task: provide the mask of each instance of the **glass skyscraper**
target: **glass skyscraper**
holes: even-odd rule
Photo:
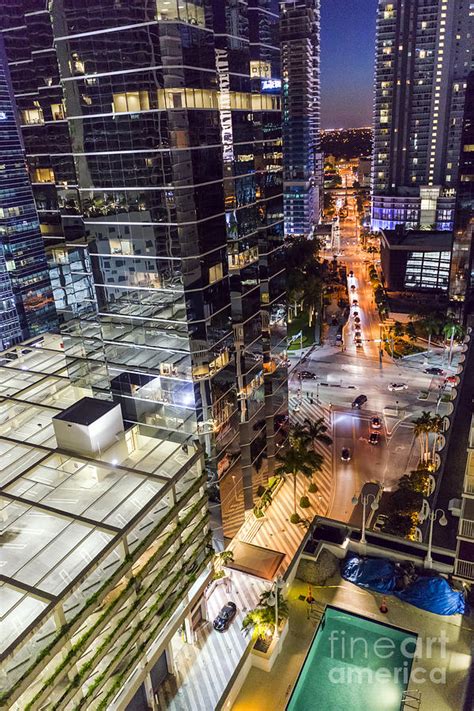
[[[0,349],[8,348],[16,343],[57,327],[53,297],[38,218],[26,168],[24,150],[20,136],[3,42],[0,36]]]
[[[285,274],[282,255],[283,229],[281,95],[266,87],[280,82],[279,13],[278,0],[193,0],[158,0],[151,5],[143,0],[28,1],[15,0],[8,6],[5,39],[27,153],[27,159],[42,226],[71,377],[78,386],[91,385],[98,396],[120,401],[126,421],[139,424],[145,434],[182,442],[184,449],[195,436],[205,444],[213,529],[218,538],[232,538],[253,505],[254,493],[271,471],[278,438],[287,413]]]
[[[474,30],[472,4],[463,0],[379,0],[377,18],[374,113],[374,139],[372,177],[372,225],[374,229],[392,228],[401,223],[413,228],[420,227],[452,231],[462,123],[467,84],[466,79],[472,67],[472,38]]]
[[[311,236],[320,216],[322,183],[322,158],[320,142],[320,0],[284,0],[281,4],[282,84],[283,121],[285,235],[290,236]]]

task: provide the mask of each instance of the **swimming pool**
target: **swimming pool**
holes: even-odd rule
[[[373,621],[358,615],[352,614],[328,605],[318,627],[287,706],[287,711],[310,711],[314,709],[321,711],[400,711],[403,692],[407,687],[417,640],[416,635],[401,629]]]

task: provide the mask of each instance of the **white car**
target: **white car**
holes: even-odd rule
[[[408,389],[408,385],[403,383],[392,383],[388,385],[388,390],[393,392],[394,391],[401,391],[406,390]]]

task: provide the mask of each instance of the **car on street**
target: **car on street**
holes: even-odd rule
[[[316,374],[306,370],[302,370],[298,375],[299,379],[315,379],[317,378]]]
[[[352,315],[354,317],[352,318],[357,318],[359,315],[358,311],[354,311]]]
[[[356,348],[358,348],[358,349],[363,347],[362,341],[358,340],[357,342],[356,340]]]
[[[352,287],[350,287],[352,291],[355,291],[356,287],[353,283],[351,286]]]
[[[360,395],[356,397],[352,403],[352,408],[360,409],[362,405],[366,403],[367,401],[367,396],[363,394],[360,394]]]
[[[361,328],[360,324],[356,323],[358,324],[355,324],[354,329],[357,333],[358,332],[362,329]]]
[[[359,317],[356,317],[354,320],[356,324],[360,324],[361,320]]]
[[[349,277],[354,277],[354,273],[353,270],[350,270],[349,273]]]
[[[372,432],[369,437],[369,444],[374,445],[375,445],[379,444],[380,440],[380,436],[378,433],[374,432]]]
[[[440,368],[436,367],[429,367],[431,368],[426,368],[424,372],[431,375],[436,375],[440,376],[445,374],[445,371]]]
[[[358,305],[358,301],[357,299],[353,299],[352,303],[355,307],[356,306]]]
[[[230,601],[223,606],[215,619],[214,618],[213,625],[214,629],[218,631],[225,631],[228,627],[234,618],[237,611],[237,607],[235,603]]]
[[[388,390],[392,392],[395,391],[402,391],[408,389],[408,388],[407,384],[403,383],[392,383],[388,385]]]
[[[445,378],[445,382],[452,384],[457,384],[458,380],[458,376],[454,375],[450,375],[452,376],[448,376]]]
[[[377,517],[375,522],[373,526],[373,531],[381,531],[386,522],[387,522],[388,516],[383,514],[379,514]]]
[[[381,429],[381,421],[380,417],[376,416],[371,419],[371,427],[374,429]]]
[[[351,459],[351,452],[349,448],[345,447],[343,447],[341,451],[341,460],[345,462],[349,462]]]

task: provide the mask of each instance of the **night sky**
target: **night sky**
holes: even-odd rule
[[[374,58],[375,14],[378,0],[321,0],[321,128],[356,127],[372,125],[372,95]]]

